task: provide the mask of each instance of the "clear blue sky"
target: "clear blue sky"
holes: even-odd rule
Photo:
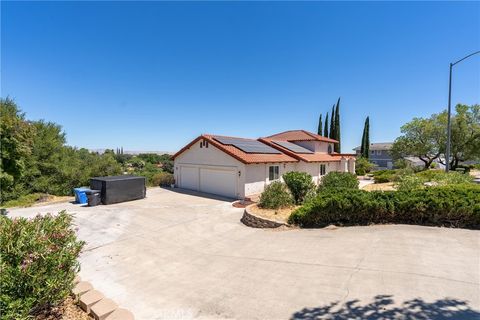
[[[342,137],[343,151],[348,152],[360,142],[365,116],[370,115],[372,142],[390,141],[399,135],[401,125],[416,116],[427,116],[447,107],[448,64],[473,51],[480,50],[480,3],[360,2],[245,3],[199,2],[193,3],[131,2],[1,2],[1,96],[14,98],[30,119],[44,119],[62,124],[69,144],[86,148],[123,147],[127,150],[176,150],[201,133],[212,133],[256,138],[292,128],[316,131],[319,112],[326,113],[341,95]],[[480,102],[480,55],[455,66],[452,102],[471,104]]]

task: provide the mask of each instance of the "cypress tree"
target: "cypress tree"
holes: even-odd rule
[[[330,125],[329,138],[335,139],[335,114],[334,110],[335,106],[334,104],[332,107],[332,109],[330,121]]]
[[[369,132],[369,118],[368,116],[365,122],[365,136],[364,157],[366,157],[368,159],[370,154],[369,149],[370,145]]]
[[[339,107],[340,103],[340,96],[337,101],[335,112],[335,134],[334,139],[338,141],[338,142],[335,146],[334,150],[339,153],[341,152],[341,137],[340,130],[341,132],[340,121]]]
[[[327,112],[325,120],[324,131],[324,132],[323,136],[325,137],[329,137],[329,130],[328,126],[329,118],[328,112]]]
[[[370,119],[368,116],[367,119],[365,121],[365,126],[366,130],[365,137],[365,155],[367,159],[370,157]]]
[[[364,157],[368,159],[368,155],[365,155],[365,151],[366,147],[365,145],[366,143],[367,125],[369,120],[368,116],[365,121],[363,131],[361,143],[360,152],[361,156]]]
[[[323,126],[322,121],[322,114],[320,114],[319,119],[318,127],[317,131],[318,135],[322,135]]]

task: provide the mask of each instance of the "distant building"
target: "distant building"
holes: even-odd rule
[[[393,160],[390,151],[392,147],[393,143],[391,142],[386,142],[382,143],[370,143],[370,150],[369,161],[376,165],[380,169],[393,169]],[[361,147],[359,146],[353,149],[357,156],[361,156],[360,151]]]

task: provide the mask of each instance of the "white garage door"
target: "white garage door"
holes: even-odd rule
[[[209,168],[200,168],[200,191],[204,192],[233,198],[237,198],[237,172],[233,170],[215,169]]]
[[[199,187],[198,180],[199,176],[198,172],[198,168],[196,167],[181,166],[180,169],[180,187],[186,189],[198,191],[198,185]]]

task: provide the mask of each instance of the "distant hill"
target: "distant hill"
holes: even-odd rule
[[[168,154],[173,155],[174,153],[175,152],[167,151],[146,151],[142,150],[138,151],[130,150],[123,150],[123,153],[126,154],[137,155],[143,153],[152,153],[161,155],[164,154]],[[100,154],[104,153],[106,149],[110,149],[111,148],[107,148],[103,149],[89,149],[89,151],[93,152],[97,152]],[[113,148],[114,151],[117,149]]]

